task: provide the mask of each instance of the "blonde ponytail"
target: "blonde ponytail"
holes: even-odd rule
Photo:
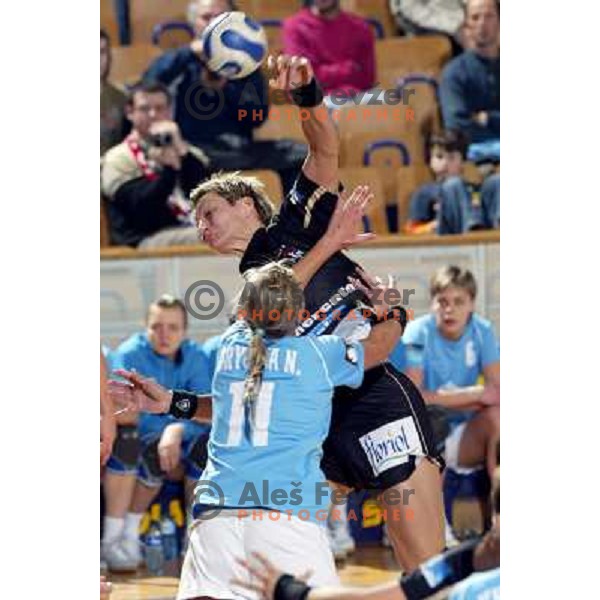
[[[264,341],[264,331],[259,328],[253,328],[252,336],[249,347],[249,352],[248,363],[249,373],[245,381],[244,393],[243,398],[244,403],[255,402],[259,393],[266,360],[266,347]]]
[[[259,394],[267,357],[266,338],[278,338],[293,335],[298,321],[298,315],[304,306],[303,292],[295,277],[292,269],[280,263],[271,263],[262,267],[248,271],[245,275],[247,282],[237,302],[237,310],[251,330],[251,336],[248,355],[248,375],[245,381],[243,400],[253,406]]]

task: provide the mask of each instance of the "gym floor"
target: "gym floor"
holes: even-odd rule
[[[339,562],[338,567],[341,579],[344,584],[363,586],[378,584],[394,580],[400,575],[391,550],[378,545],[370,545],[357,548],[355,553],[345,561]],[[136,574],[117,574],[109,573],[108,578],[113,584],[113,592],[110,600],[174,600],[177,591],[178,579],[174,577],[150,577],[141,571]]]

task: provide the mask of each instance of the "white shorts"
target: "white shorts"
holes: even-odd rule
[[[468,421],[466,421],[455,427],[448,436],[445,441],[445,456],[446,466],[461,475],[468,475],[484,468],[484,466],[466,467],[459,466],[459,456],[460,446]]]
[[[459,463],[459,452],[461,440],[464,433],[467,422],[463,422],[455,427],[448,436],[445,441],[445,457],[446,465],[456,471],[460,470]]]
[[[257,551],[265,555],[277,568],[294,575],[303,575],[308,569],[313,572],[307,583],[312,586],[339,585],[333,554],[330,548],[325,527],[286,514],[263,510],[248,511],[250,516],[239,519],[237,510],[223,510],[218,516],[206,521],[198,520],[191,527],[188,546],[181,574],[177,600],[187,600],[199,597],[207,597],[226,600],[258,600],[256,593],[231,583],[232,578],[250,581],[251,575],[235,561],[237,557],[252,561],[251,552]],[[271,519],[276,514],[280,514],[278,520]]]

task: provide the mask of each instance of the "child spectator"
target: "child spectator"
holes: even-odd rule
[[[445,443],[445,456],[448,466],[457,469],[471,469],[485,465],[491,479],[497,462],[496,451],[500,433],[499,409],[500,399],[500,365],[499,346],[491,323],[473,312],[477,289],[476,282],[471,272],[456,266],[448,266],[437,271],[431,280],[430,291],[433,312],[409,322],[400,343],[405,347],[405,372],[421,390],[426,402],[444,407],[450,431]],[[477,382],[483,376],[483,385]]]
[[[209,426],[192,421],[179,422],[171,416],[140,413],[138,425],[120,426],[112,455],[108,462],[104,485],[106,500],[102,554],[111,570],[135,570],[140,562],[139,527],[143,515],[159,491],[165,476],[173,473],[180,464],[185,468],[186,497],[190,497],[193,486],[201,474],[204,467]],[[111,356],[111,369],[132,369],[171,389],[181,388],[198,393],[209,393],[211,385],[208,370],[208,362],[201,346],[195,342],[185,338],[187,327],[187,313],[183,302],[165,294],[149,306],[146,332],[135,334],[121,344]]]
[[[429,153],[429,165],[435,181],[425,184],[416,190],[411,198],[409,220],[405,228],[406,233],[426,233],[457,234],[476,229],[484,229],[499,228],[500,179],[498,174],[489,175],[480,187],[468,182],[463,178],[463,168],[467,145],[466,140],[460,132],[449,130],[442,133],[431,136],[428,147]]]

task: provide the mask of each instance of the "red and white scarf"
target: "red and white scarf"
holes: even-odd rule
[[[148,160],[144,150],[135,134],[130,134],[125,141],[137,165],[145,178],[151,181],[156,180],[158,176],[154,163]],[[185,197],[178,185],[167,201],[172,212],[182,223],[189,224],[193,224],[193,217],[190,203]]]

